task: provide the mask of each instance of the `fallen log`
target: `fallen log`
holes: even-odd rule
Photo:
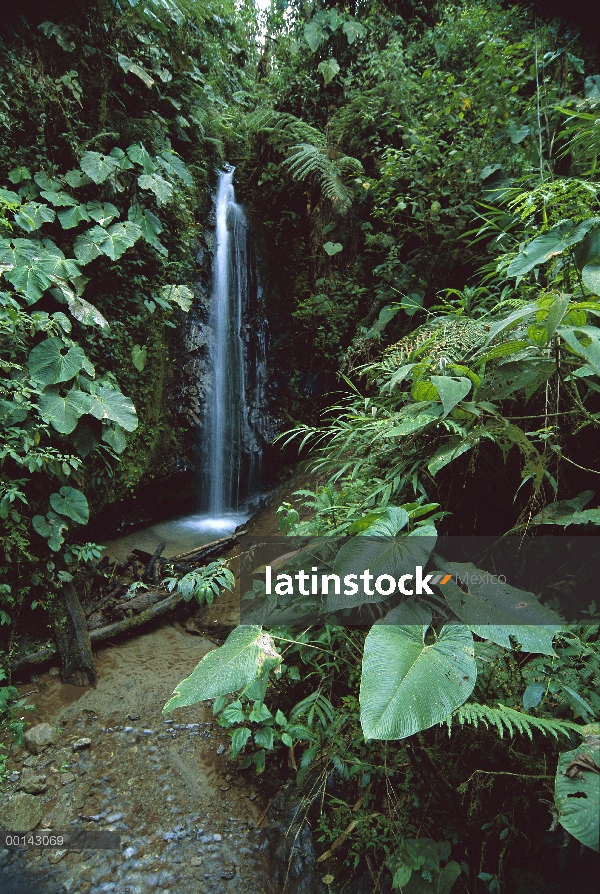
[[[181,594],[174,592],[167,597],[157,602],[137,614],[112,623],[103,627],[89,631],[89,640],[93,646],[114,636],[142,625],[174,609],[182,600]],[[11,669],[13,673],[28,667],[42,664],[53,659],[57,653],[51,646],[30,654],[19,657],[11,663]],[[164,591],[151,591],[158,592],[160,596],[164,596]]]
[[[225,552],[238,542],[238,538],[244,534],[243,530],[223,538],[216,540],[187,552],[175,556],[166,561],[170,564],[188,565],[192,564],[197,564],[205,558],[217,556]]]

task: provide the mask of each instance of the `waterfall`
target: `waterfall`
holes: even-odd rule
[[[246,217],[242,208],[236,201],[233,183],[234,168],[220,172],[216,195],[216,223],[213,280],[209,311],[209,357],[210,373],[206,397],[202,438],[203,469],[202,508],[212,519],[219,519],[229,514],[246,512],[250,499],[260,486],[262,441],[260,433],[266,375],[265,338],[260,308],[260,293]]]

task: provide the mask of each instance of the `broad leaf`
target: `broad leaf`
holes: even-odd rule
[[[114,261],[119,259],[129,247],[132,247],[141,235],[141,229],[129,221],[114,224],[107,229],[97,225],[84,233],[76,240],[74,248],[75,254],[82,263],[86,263],[102,253]]]
[[[101,184],[116,170],[120,167],[119,162],[113,157],[96,152],[88,151],[83,156],[80,162],[80,165],[84,173],[96,184]],[[67,182],[70,182],[67,175]]]
[[[327,86],[340,71],[340,67],[336,59],[332,57],[319,63],[318,68],[319,73],[323,76],[324,84]]]
[[[92,325],[97,326],[104,331],[109,329],[109,323],[95,306],[81,297],[75,296],[68,299],[68,308],[73,317],[83,325],[89,326]]]
[[[440,722],[466,701],[474,689],[476,677],[473,637],[467,626],[450,623],[443,627],[434,643],[426,646],[425,635],[431,622],[431,612],[420,604],[413,603],[412,618],[407,604],[400,606],[371,628],[365,642],[360,690],[361,724],[366,738],[388,740],[405,738]]]
[[[50,495],[50,504],[53,510],[59,514],[67,517],[79,524],[85,525],[89,520],[89,508],[87,500],[84,494],[80,491],[71,487],[63,486],[58,493],[54,493]]]
[[[189,287],[181,285],[166,285],[161,290],[161,296],[163,300],[175,303],[186,313],[189,311],[193,303],[194,295],[192,291]]]
[[[162,231],[163,227],[159,219],[152,212],[138,205],[134,205],[129,208],[128,215],[128,219],[140,228],[142,237],[147,242],[163,255],[167,256],[168,252],[164,245],[159,241],[158,236]]]
[[[591,228],[600,222],[600,218],[590,218],[576,226],[572,220],[563,220],[556,224],[547,232],[538,237],[528,244],[510,264],[507,272],[508,276],[521,277],[534,268],[563,253],[564,251],[582,241],[585,236]]]
[[[559,335],[561,336],[572,351],[584,358],[588,365],[595,371],[597,375],[600,375],[600,329],[593,326],[561,326],[558,330]],[[589,342],[589,344],[585,344],[580,340],[580,336],[583,336],[584,340]]]
[[[113,219],[119,216],[119,211],[111,202],[101,203],[97,201],[87,202],[86,209],[90,218],[98,223],[100,226],[105,227],[109,225]]]
[[[41,191],[41,196],[56,207],[69,207],[77,205],[77,200],[72,197],[68,194],[59,189],[47,189]]]
[[[367,29],[359,22],[353,19],[348,19],[342,26],[342,30],[346,36],[349,44],[352,45],[356,39],[361,39],[367,34]]]
[[[78,346],[73,345],[68,348],[59,337],[52,337],[46,339],[34,348],[29,356],[28,365],[32,378],[44,386],[55,384],[69,380],[79,373],[84,364],[85,358],[84,351]]]
[[[431,376],[431,381],[435,387],[442,402],[445,416],[468,394],[472,386],[471,379],[464,377],[455,378],[447,376]]]
[[[56,212],[47,205],[35,202],[28,202],[19,209],[19,212],[14,215],[14,220],[21,228],[27,232],[32,232],[38,229],[45,223],[50,223],[54,221],[56,217]]]
[[[526,712],[538,706],[543,698],[546,688],[546,684],[542,682],[537,682],[527,686],[523,695],[523,707]]]
[[[584,285],[595,295],[600,296],[600,263],[588,263],[583,269],[581,273]]]
[[[155,173],[150,175],[140,175],[137,182],[141,189],[151,190],[156,197],[157,202],[159,206],[163,205],[169,201],[173,195],[174,189],[170,183]]]
[[[435,475],[444,467],[458,457],[472,448],[473,444],[467,440],[456,440],[449,445],[439,448],[428,463],[427,467],[431,474]]]
[[[122,430],[119,426],[113,427],[103,426],[102,440],[112,448],[117,455],[121,454],[126,449],[127,443]]]
[[[208,653],[200,662],[192,674],[178,685],[172,697],[163,708],[163,713],[183,706],[195,704],[199,701],[225,695],[242,689],[258,678],[267,674],[281,663],[282,658],[275,650],[273,641],[269,635],[263,632],[261,627],[242,625],[232,632],[223,646]]]
[[[314,20],[304,26],[304,36],[307,43],[313,53],[317,50],[321,43],[327,38],[327,34],[321,26]]]
[[[570,524],[574,523],[573,519],[576,514],[581,514],[585,506],[591,501],[594,496],[594,491],[588,489],[573,498],[566,500],[557,501],[546,506],[529,521],[529,524],[536,525],[549,524],[562,525],[566,527]],[[599,510],[592,510],[593,513]]]
[[[562,826],[581,843],[595,851],[599,851],[600,803],[600,773],[593,771],[593,763],[600,767],[600,748],[597,744],[589,746],[584,744],[576,749],[559,755],[555,786],[555,803],[558,810],[558,819]],[[571,762],[579,758],[593,761],[589,770],[580,769],[580,778],[570,778],[565,773]]]
[[[58,390],[48,389],[41,395],[39,405],[40,414],[43,420],[51,424],[55,430],[62,434],[70,434],[75,430],[79,418],[90,411],[90,396],[84,392],[72,388],[65,397],[61,396]]]
[[[452,611],[479,636],[492,641],[508,649],[512,648],[511,637],[519,643],[524,651],[555,656],[552,644],[554,635],[564,628],[557,616],[539,603],[534,594],[515,588],[469,563],[452,563],[436,555],[435,562],[439,570],[454,577],[441,588],[443,595]],[[456,583],[456,578],[460,579],[462,587]]]
[[[29,304],[32,304],[39,300],[47,289],[52,285],[52,281],[48,275],[44,271],[40,263],[39,258],[33,258],[9,270],[5,270],[4,275],[7,280],[12,283],[16,290],[22,293],[26,298]]]
[[[114,421],[130,432],[137,428],[138,420],[134,405],[130,399],[117,390],[106,386],[101,386],[90,396],[91,402],[89,412],[97,419]]]
[[[58,218],[63,229],[70,229],[76,227],[81,221],[89,222],[90,218],[85,205],[76,205],[66,210],[58,213]]]
[[[358,592],[354,594],[344,594],[344,587],[339,594],[329,592],[324,599],[323,611],[329,612],[350,608],[367,603],[380,602],[388,597],[378,592],[372,583],[381,575],[390,575],[396,580],[406,574],[415,575],[415,565],[425,566],[437,541],[434,536],[416,536],[400,535],[396,537],[377,537],[364,534],[352,538],[343,545],[336,556],[333,569],[334,573],[343,579],[347,575],[357,575]],[[370,587],[372,594],[367,593],[359,576],[368,569],[373,577]]]
[[[506,398],[517,391],[524,391],[528,398],[543,385],[556,370],[556,366],[553,361],[542,359],[532,358],[528,360],[519,360],[506,362],[487,370],[478,394],[479,399],[484,400],[498,401]]]
[[[154,82],[153,78],[148,74],[144,68],[126,56],[118,52],[117,57],[118,63],[125,73],[130,72],[137,76],[149,88],[153,87]]]
[[[172,173],[181,179],[189,188],[193,188],[193,180],[184,162],[176,155],[172,152],[161,152],[160,159],[167,167],[168,173]]]
[[[133,348],[131,352],[132,360],[134,367],[140,372],[142,372],[146,364],[147,356],[147,348],[136,344]]]
[[[333,256],[338,253],[342,251],[343,247],[342,243],[334,243],[328,240],[323,246],[324,251],[330,256]]]
[[[127,155],[131,160],[133,162],[141,166],[144,174],[153,174],[157,169],[157,168],[152,158],[142,144],[138,143],[139,144],[132,144],[127,150]]]

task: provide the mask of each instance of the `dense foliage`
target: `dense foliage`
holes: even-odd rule
[[[600,522],[594,486],[600,407],[600,210],[598,206],[600,60],[564,20],[542,21],[528,8],[507,2],[392,0],[273,2],[261,20],[252,3],[216,0],[96,0],[69,8],[56,20],[16,19],[5,26],[0,44],[2,143],[0,205],[0,429],[0,618],[10,653],[20,617],[39,604],[61,625],[57,604],[97,566],[102,548],[86,541],[85,526],[105,503],[137,490],[186,439],[165,406],[173,333],[193,301],[194,252],[217,167],[233,161],[262,258],[275,413],[293,425],[281,440],[311,451],[314,485],[280,508],[281,531],[291,535],[335,535],[330,568],[354,567],[357,552],[378,551],[378,537],[394,538],[398,567],[432,558],[442,572],[457,570],[433,549],[437,533],[533,534],[563,527],[591,533]],[[396,603],[368,596],[316,606],[338,615],[299,634],[285,599],[255,624],[240,627],[179,686],[169,709],[207,698],[232,738],[231,757],[261,773],[270,761],[293,769],[323,846],[324,884],[338,891],[349,868],[405,891],[543,891],[547,881],[531,862],[568,845],[569,872],[578,873],[597,844],[595,799],[581,797],[582,777],[593,793],[598,778],[599,628],[596,603],[586,598],[578,619],[547,592],[534,600],[529,628],[517,622],[523,591],[464,590],[452,584],[433,597]],[[231,571],[217,562],[202,570],[164,579],[163,587],[204,603],[232,584]],[[494,631],[476,620],[482,603],[497,612]],[[3,686],[0,707],[9,717],[16,690]],[[338,621],[358,609],[361,624],[347,629]]]

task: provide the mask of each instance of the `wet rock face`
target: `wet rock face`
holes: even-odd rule
[[[28,749],[32,754],[36,755],[47,746],[53,744],[57,736],[57,732],[56,728],[52,727],[47,723],[42,723],[33,727],[25,732],[25,743]]]
[[[322,873],[316,863],[315,851],[311,833],[301,801],[296,797],[291,786],[282,791],[275,799],[269,811],[270,824],[265,831],[265,848],[269,855],[272,870],[271,882],[276,891],[285,891],[285,894],[326,894],[327,889],[321,880]]]

